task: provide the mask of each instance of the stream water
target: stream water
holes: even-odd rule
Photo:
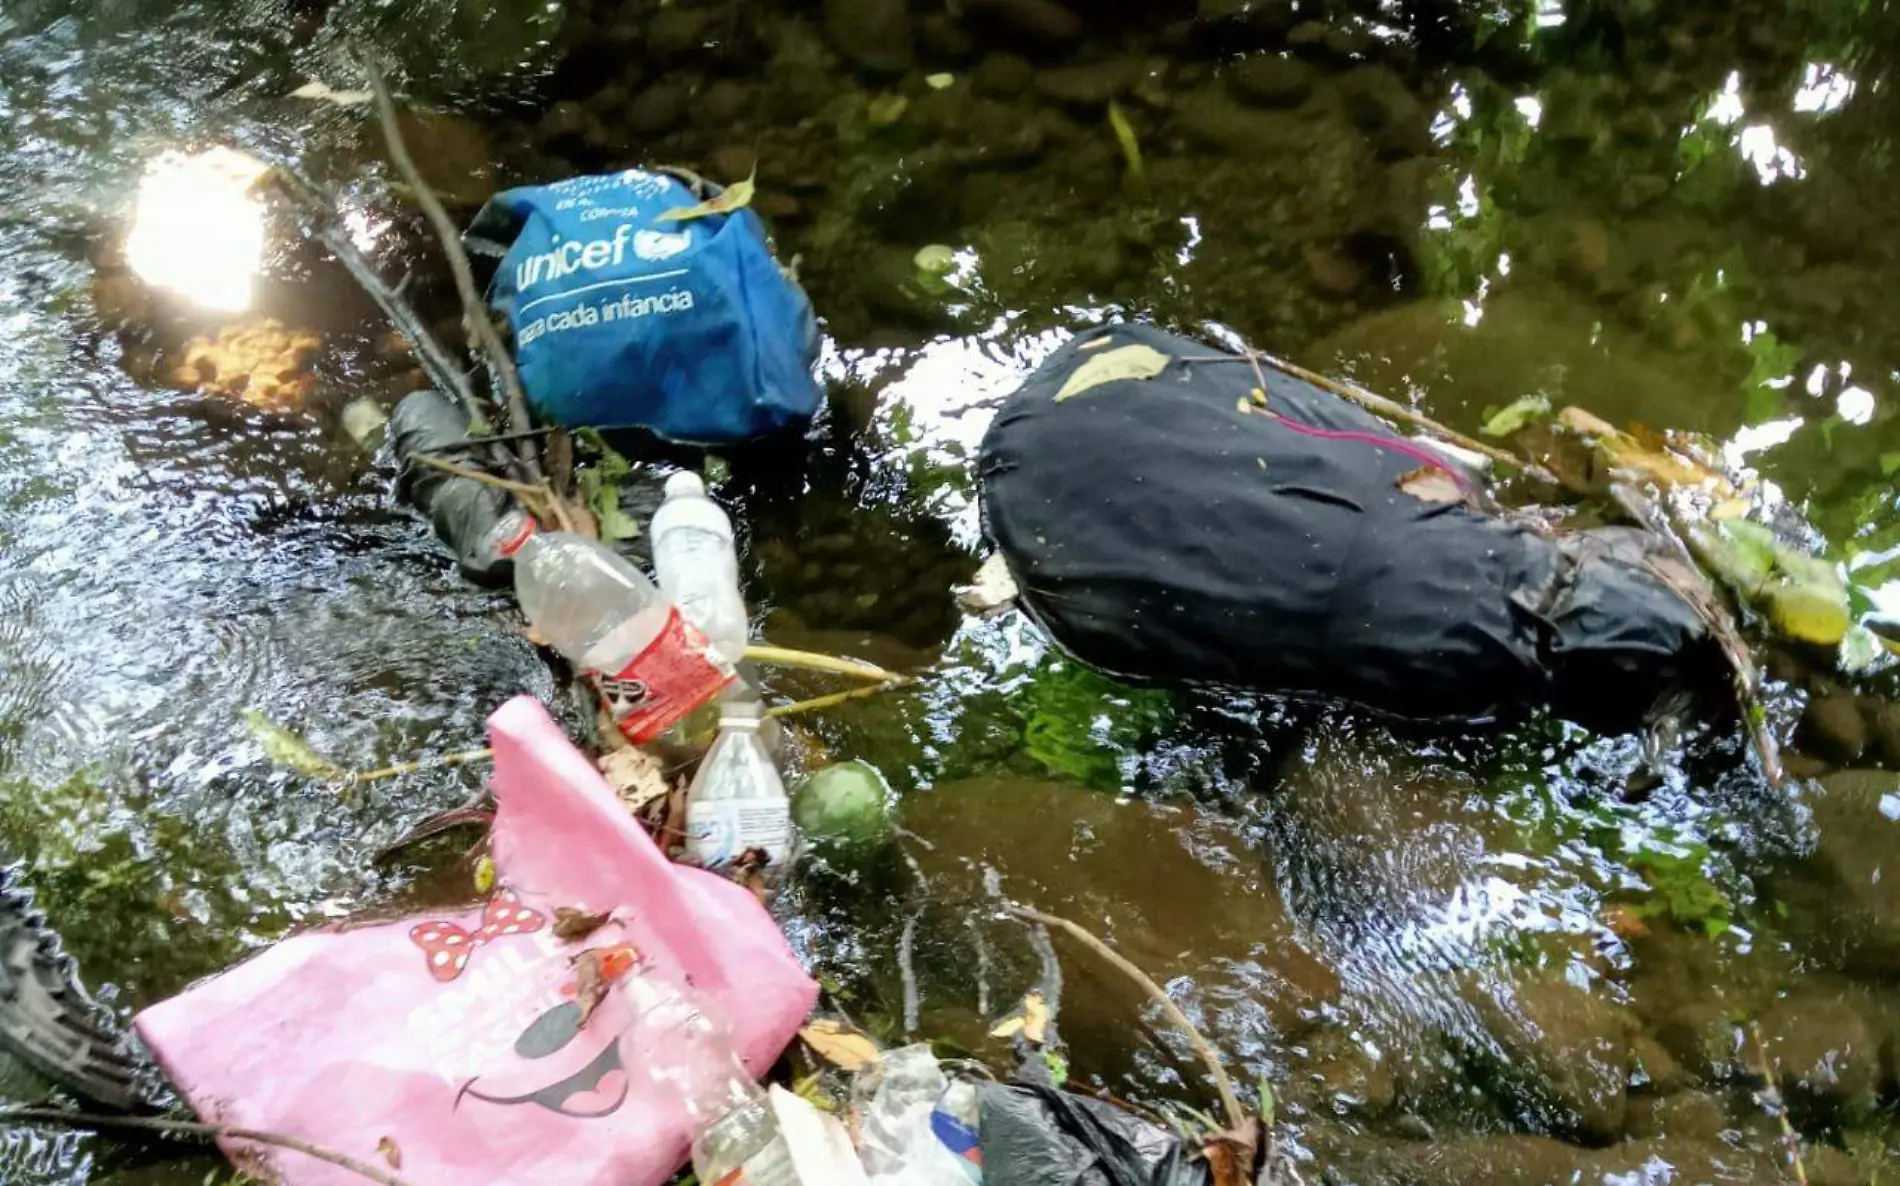
[[[1800,780],[1767,788],[1728,728],[1693,729],[1653,776],[1638,745],[1539,718],[1505,732],[1420,734],[1338,709],[1123,689],[1066,664],[1019,618],[965,619],[949,597],[982,555],[968,466],[991,406],[1072,329],[1127,315],[1250,340],[1474,430],[1488,409],[1536,391],[1615,421],[1708,433],[1875,587],[1900,525],[1889,481],[1900,465],[1899,15],[1883,0],[1515,0],[1483,5],[1441,0],[628,0],[624,3],[21,0],[0,18],[0,859],[19,860],[92,984],[128,1014],[306,923],[464,881],[451,849],[378,866],[376,849],[480,785],[475,769],[418,775],[341,794],[273,768],[242,718],[256,708],[355,768],[479,745],[484,715],[511,694],[558,695],[505,598],[470,588],[334,412],[365,393],[390,402],[414,382],[371,308],[292,226],[272,222],[252,308],[324,336],[306,412],[270,415],[169,384],[168,350],[229,318],[160,303],[124,269],[121,249],[141,176],[161,153],[225,142],[294,166],[341,196],[363,249],[453,336],[453,299],[358,107],[287,96],[312,78],[349,90],[351,45],[390,60],[426,173],[463,216],[497,186],[653,161],[759,182],[758,204],[826,322],[827,411],[806,441],[735,459],[724,492],[745,524],[747,593],[768,639],[941,673],[921,694],[855,703],[811,721],[802,761],[860,756],[881,766],[902,799],[903,844],[859,865],[811,863],[784,902],[785,929],[835,995],[881,1036],[930,1035],[1007,1066],[988,1025],[1048,973],[1019,926],[993,918],[988,885],[1093,928],[1160,980],[1251,1083],[1266,1080],[1310,1182],[1770,1182],[1787,1176],[1747,1024],[1759,1027],[1818,1183],[1875,1183],[1900,1172],[1900,878],[1882,875],[1899,848],[1900,712],[1891,675],[1838,679],[1823,656],[1775,653],[1769,711]],[[1058,1029],[1074,1084],[1149,1103],[1213,1097],[1185,1044],[1117,977],[1065,946]],[[0,1136],[3,1181],[200,1183],[219,1163],[166,1146],[15,1128]],[[920,279],[913,256],[930,243],[955,249],[950,291]]]

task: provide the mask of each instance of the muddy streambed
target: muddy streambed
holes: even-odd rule
[[[368,857],[417,817],[464,798],[480,775],[446,771],[338,794],[272,769],[240,719],[256,707],[355,766],[468,747],[503,698],[557,693],[503,598],[471,589],[337,424],[336,408],[366,393],[390,402],[415,381],[372,312],[313,247],[279,231],[252,306],[324,335],[305,414],[266,414],[170,386],[167,332],[114,249],[145,165],[163,151],[223,141],[296,166],[342,195],[363,248],[453,335],[449,292],[356,107],[285,97],[312,77],[350,89],[345,43],[373,46],[393,63],[432,180],[464,215],[495,186],[655,161],[759,181],[758,205],[826,320],[828,409],[807,440],[733,458],[723,492],[745,520],[747,593],[769,638],[944,673],[920,695],[851,704],[814,721],[803,752],[877,762],[902,796],[903,846],[855,864],[812,862],[783,904],[785,928],[833,993],[887,1037],[907,1028],[1001,1059],[987,1025],[1044,973],[1020,929],[992,918],[987,884],[1093,927],[1157,976],[1250,1080],[1269,1080],[1312,1180],[1347,1182],[1772,1181],[1784,1175],[1745,1023],[1756,1023],[1785,1085],[1814,1182],[1891,1181],[1900,1068],[1900,847],[1900,715],[1886,674],[1849,686],[1812,655],[1773,655],[1770,715],[1804,781],[1769,791],[1727,730],[1692,731],[1653,775],[1637,744],[1538,719],[1504,732],[1417,733],[1337,709],[1121,689],[1063,662],[1018,618],[964,619],[946,593],[980,558],[968,464],[991,404],[1073,328],[1130,315],[1255,342],[1411,401],[1460,427],[1533,390],[1615,420],[1707,432],[1800,510],[1835,551],[1875,565],[1900,537],[1890,480],[1900,463],[1895,13],[1874,4],[1352,3],[903,0],[153,5],[14,4],[0,22],[0,858],[29,861],[41,901],[116,1007],[134,1010],[309,921],[460,885],[453,852],[379,868]],[[1192,1058],[1116,978],[1067,951],[1058,1026],[1074,1081],[1139,1101],[1207,1098]],[[13,1182],[202,1182],[217,1163],[149,1145],[15,1130],[0,1140],[0,1175]],[[954,249],[947,287],[913,262],[931,243]]]

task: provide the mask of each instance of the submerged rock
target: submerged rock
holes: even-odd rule
[[[978,94],[1000,99],[1014,98],[1024,93],[1031,86],[1034,76],[1033,66],[1026,60],[1011,53],[991,53],[976,66],[970,84]]]
[[[906,0],[824,0],[825,30],[833,45],[848,59],[869,70],[880,73],[902,73],[912,66],[914,59],[912,23]]]
[[[1093,64],[1047,69],[1036,74],[1034,84],[1037,91],[1053,100],[1073,106],[1090,108],[1099,107],[1132,86],[1140,76],[1141,63],[1136,57],[1112,57]]]
[[[991,22],[1014,32],[1041,42],[1055,44],[1071,42],[1082,37],[1087,28],[1082,18],[1068,7],[1054,0],[965,0],[964,11],[971,16]]]
[[[1810,753],[1836,765],[1847,765],[1858,761],[1869,744],[1870,730],[1853,693],[1830,682],[1817,682],[1802,718],[1797,735],[1797,744]]]
[[[1804,1101],[1829,1112],[1857,1111],[1873,1104],[1880,1084],[1882,1048],[1889,1036],[1870,1020],[1873,1002],[1857,989],[1842,986],[1833,990],[1813,988],[1796,989],[1765,1012],[1758,1022],[1768,1055],[1781,1074],[1783,1091],[1797,1104]]]
[[[1623,1009],[1559,978],[1530,981],[1496,993],[1475,987],[1468,994],[1497,1050],[1474,1050],[1472,1061],[1496,1081],[1528,1116],[1553,1129],[1574,1134],[1593,1143],[1608,1143],[1622,1136],[1627,1115],[1626,1091],[1631,1069],[1631,1020]]]
[[[1854,972],[1882,976],[1900,975],[1900,775],[1881,771],[1843,771],[1821,778],[1809,804],[1817,836],[1816,847],[1809,861],[1773,880],[1774,895],[1788,902],[1795,917],[1814,919],[1801,938],[1819,956]]]
[[[1319,73],[1315,67],[1299,59],[1277,55],[1255,55],[1238,60],[1223,72],[1231,88],[1242,98],[1262,106],[1275,107],[1297,107],[1311,95]]]

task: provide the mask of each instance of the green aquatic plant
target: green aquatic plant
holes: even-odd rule
[[[1050,658],[1036,669],[1021,697],[1025,714],[1022,754],[1051,774],[1071,779],[1094,789],[1113,790],[1123,786],[1122,758],[1165,730],[1175,717],[1175,699],[1166,691],[1130,688],[1066,658]]]

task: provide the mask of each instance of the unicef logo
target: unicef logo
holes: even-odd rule
[[[644,228],[635,234],[632,245],[634,253],[640,258],[651,261],[668,259],[688,249],[692,242],[690,234],[684,231],[676,232],[665,232]]]

